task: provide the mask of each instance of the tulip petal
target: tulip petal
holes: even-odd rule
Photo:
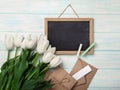
[[[62,61],[59,56],[56,56],[52,59],[54,60],[51,60],[50,64],[50,68],[52,68],[56,67],[62,63]]]
[[[26,42],[26,39],[24,39],[21,45],[22,50],[23,49],[26,49],[26,44],[25,46]]]
[[[9,35],[5,35],[5,43],[7,50],[12,50],[14,46],[14,42],[13,44],[14,40],[13,36],[8,34]]]
[[[48,52],[44,54],[43,57],[43,61],[42,59],[43,63],[49,63],[52,59],[54,55],[52,53]]]
[[[22,42],[24,38],[23,35],[16,35],[14,39],[14,44],[16,47],[20,47]]]
[[[54,54],[56,50],[56,47],[51,47],[51,46],[50,44],[46,52],[50,52]]]
[[[37,37],[32,37],[30,34],[26,39],[26,48],[29,49],[34,49],[36,47],[37,41]]]
[[[38,44],[36,49],[39,54],[41,54],[45,53],[47,48],[48,48],[49,44],[49,42],[45,37],[41,37],[43,38],[39,40]]]

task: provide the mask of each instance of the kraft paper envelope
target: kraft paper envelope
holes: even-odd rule
[[[76,80],[62,68],[60,67],[56,68],[51,74],[50,72],[48,77],[47,75],[47,80],[51,80],[53,82],[51,83],[55,85],[49,90],[71,90],[74,85],[76,84]]]
[[[70,90],[87,90],[88,86],[89,88],[90,83],[92,80],[95,74],[96,74],[97,68],[95,68],[95,67],[80,59],[78,59],[71,72],[70,71],[70,75],[73,75],[77,72],[82,68],[86,66],[87,65],[89,65],[92,70],[91,72],[86,75],[82,78],[77,81],[76,85],[74,85],[74,87]]]
[[[82,62],[77,63],[79,62],[77,61],[75,65],[74,66],[74,67],[70,73],[71,76],[75,74],[77,72],[83,68]],[[80,85],[85,84],[86,80],[85,81],[85,77],[80,78],[77,82],[76,85]]]
[[[47,71],[47,72],[44,79],[47,80],[48,80],[49,76],[53,73],[51,71]]]

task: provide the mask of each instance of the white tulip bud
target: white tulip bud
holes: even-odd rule
[[[56,67],[62,63],[62,61],[59,56],[55,56],[51,61],[49,65],[50,65],[50,68],[52,68]]]
[[[56,50],[56,47],[51,47],[51,46],[50,44],[46,52],[50,52],[54,54]]]
[[[12,35],[5,35],[5,43],[7,50],[12,50],[14,46],[14,39]]]
[[[49,45],[49,41],[45,38],[41,37],[39,41],[36,49],[39,54],[45,53],[47,48]]]
[[[16,35],[14,39],[14,45],[19,48],[21,45],[24,38],[23,35]]]
[[[43,56],[43,60],[42,58],[43,63],[49,63],[52,59],[54,56],[55,55],[50,52],[46,52]]]
[[[36,37],[32,37],[30,34],[26,39],[26,48],[29,49],[34,49],[36,46],[37,42],[37,38]]]

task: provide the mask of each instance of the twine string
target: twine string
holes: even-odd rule
[[[76,18],[79,18],[79,16],[76,12],[75,9],[70,5],[72,4],[69,4],[58,17],[59,19],[61,17],[68,8],[69,7],[73,10],[74,14],[78,17]]]

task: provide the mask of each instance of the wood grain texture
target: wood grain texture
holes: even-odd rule
[[[3,13],[19,13],[17,14],[22,13],[47,13],[52,14],[57,13],[61,13],[64,8],[65,8],[67,4],[71,3],[74,8],[75,8],[78,13],[83,14],[81,13],[86,14],[117,14],[119,13],[120,15],[120,7],[119,9],[120,5],[119,0],[98,0],[100,1],[96,0],[78,0],[80,1],[76,0],[53,0],[55,1],[51,0],[5,0],[0,3],[0,12]],[[68,12],[66,13],[69,13],[69,9]]]
[[[48,17],[49,18],[57,18],[59,14],[51,14],[53,15],[45,14],[33,14],[35,13],[29,14],[14,14],[8,13],[10,14],[0,14],[0,31],[3,32],[29,32],[33,33],[32,32],[36,33],[42,31],[40,32],[44,32],[44,18]],[[79,14],[80,18],[94,18],[94,30],[95,34],[97,32],[110,32],[108,33],[116,32],[120,32],[119,21],[120,23],[120,15],[101,15],[97,14],[99,15],[93,15],[95,14],[91,15],[87,14],[88,15],[83,15]],[[62,16],[63,17],[70,17],[68,18],[72,17],[76,18],[76,16],[75,15],[71,15],[67,14]],[[72,14],[74,13],[72,12],[71,12]],[[112,25],[112,26],[109,25],[113,24]]]
[[[94,34],[95,40],[97,44],[95,48],[95,52],[94,55],[88,55],[82,58],[84,60],[89,63],[98,68],[98,71],[90,86],[88,90],[120,90],[120,0],[1,0],[0,3],[0,66],[5,62],[6,58],[7,52],[4,45],[4,40],[5,34],[11,33],[13,34],[18,33],[26,35],[30,33],[31,33],[36,36],[37,35],[38,36],[42,33],[44,33],[44,18],[54,18],[58,17],[63,10],[67,5],[71,3],[73,7],[76,11],[78,14],[80,18],[94,18]],[[72,68],[76,61],[75,59],[75,55],[60,55],[63,60],[63,64],[62,65],[65,69],[66,71],[70,72]],[[69,7],[68,9],[62,17],[73,17],[77,18],[76,17],[73,12]],[[14,55],[14,52],[13,51],[11,57],[15,56]]]
[[[93,56],[94,55],[89,55],[88,57],[88,55],[82,58],[83,60],[95,66],[100,69],[112,69],[112,70],[116,69],[120,69],[120,60],[119,62],[120,56],[120,52],[118,51],[95,51],[95,55]],[[64,62],[62,66],[65,68],[69,68],[68,69],[72,68],[75,62],[76,62],[74,54],[73,56],[68,56],[62,55],[64,56],[61,56]]]
[[[110,87],[112,88],[104,87],[105,88],[99,87],[92,87],[94,88],[90,87],[92,88],[88,88],[88,90],[119,90],[120,88],[118,86],[117,88],[113,87],[114,88]]]

